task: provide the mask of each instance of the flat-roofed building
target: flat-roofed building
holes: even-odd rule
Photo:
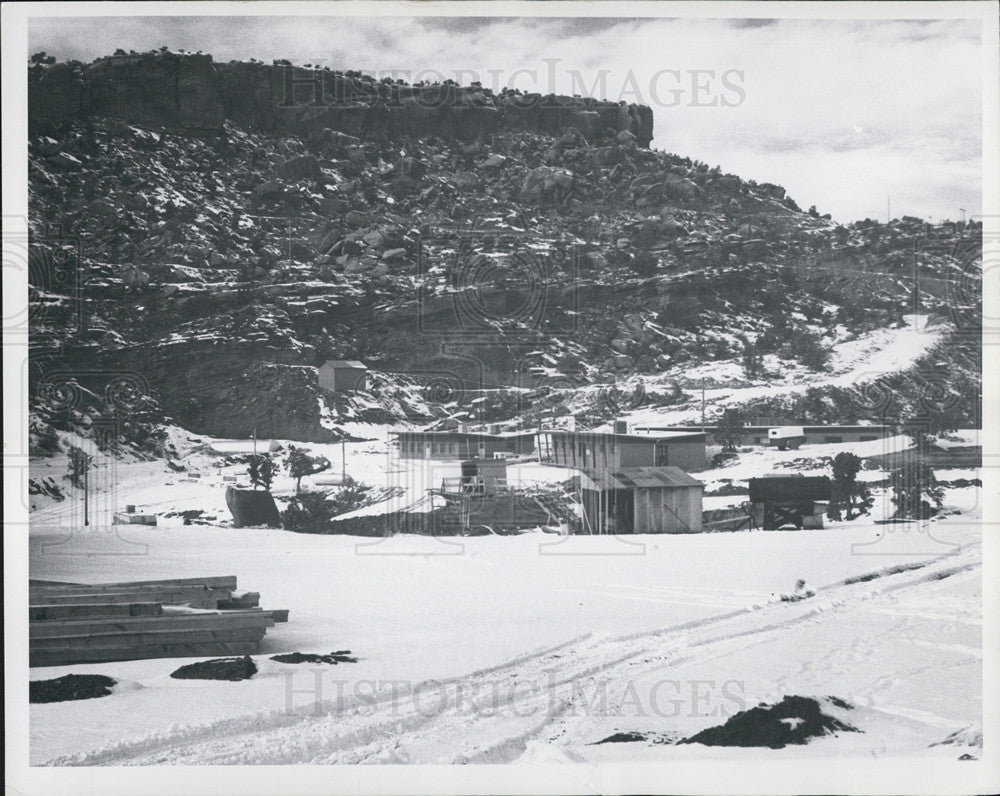
[[[540,431],[537,436],[536,449],[541,462],[584,471],[607,471],[630,467],[656,467],[673,466],[687,472],[694,472],[706,469],[706,434],[699,432],[661,432],[650,434],[569,431],[565,430]]]
[[[467,431],[441,431],[410,430],[396,432],[398,458],[412,459],[463,460],[494,458],[501,456],[518,457],[532,455],[535,444],[535,432],[527,431],[503,432],[492,433]]]
[[[805,444],[843,443],[848,442],[863,442],[890,437],[905,432],[904,427],[888,425],[844,424],[830,424],[828,425],[803,425],[798,427],[802,429]],[[741,445],[769,445],[770,432],[775,428],[792,426],[792,423],[784,424],[777,423],[768,425],[745,425],[741,431]],[[712,440],[719,427],[712,425],[706,426],[678,426],[648,427],[639,430],[652,435],[666,433],[692,433],[704,431]]]

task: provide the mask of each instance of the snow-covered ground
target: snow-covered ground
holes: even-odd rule
[[[168,471],[162,463],[119,462],[108,494],[94,496],[95,525],[67,530],[79,514],[79,495],[34,511],[30,533],[30,573],[34,578],[88,582],[236,574],[242,587],[261,592],[263,607],[290,609],[290,621],[268,631],[253,680],[235,683],[172,680],[168,674],[187,660],[156,660],[31,669],[32,680],[72,673],[103,673],[120,681],[112,697],[31,706],[31,758],[34,763],[501,761],[521,758],[585,760],[712,755],[712,749],[647,742],[589,745],[617,731],[675,738],[722,722],[727,711],[792,694],[830,694],[858,705],[854,723],[866,732],[817,741],[824,753],[911,754],[981,720],[981,695],[978,488],[948,489],[945,507],[961,512],[929,524],[875,525],[870,517],[816,531],[620,537],[555,537],[545,534],[467,538],[310,536],[269,529],[232,529],[222,495],[226,476],[241,478],[242,466],[218,467],[218,458],[196,450],[181,458],[185,472]],[[368,442],[347,443],[347,474],[377,486],[412,469],[414,490],[433,483],[456,463],[424,470],[424,463],[395,461],[387,452],[385,429],[371,428]],[[784,452],[753,448],[731,465],[699,475],[711,485],[775,469],[815,473],[816,459],[853,446],[833,445]],[[324,653],[352,649],[359,663],[328,666],[277,664],[268,656],[291,651]],[[158,527],[106,525],[101,512],[129,502],[161,515]],[[774,602],[801,577],[820,590],[816,598],[798,603]],[[843,580],[900,564],[924,563],[926,567],[848,586]],[[218,522],[188,526],[164,514],[186,508],[205,508]],[[524,480],[562,480],[568,471],[528,463],[522,466]],[[341,445],[308,446],[329,456],[339,473]],[[603,693],[627,706],[590,709]],[[480,705],[499,689],[497,710]],[[951,744],[929,753],[958,755]],[[276,487],[288,493],[294,486],[285,478]]]
[[[466,538],[313,536],[268,529],[232,529],[224,502],[224,486],[245,481],[245,465],[230,464],[178,431],[178,472],[161,462],[97,461],[89,527],[80,526],[80,490],[61,503],[41,495],[30,526],[30,573],[33,578],[87,582],[236,574],[242,588],[260,591],[264,608],[289,608],[290,621],[268,630],[252,680],[236,683],[170,679],[169,674],[190,659],[154,660],[31,669],[32,680],[72,673],[103,673],[119,681],[110,698],[30,706],[30,753],[33,764],[587,761],[803,754],[979,756],[976,731],[982,712],[980,488],[970,486],[946,489],[944,518],[929,523],[875,524],[889,509],[886,493],[878,491],[872,516],[819,530],[618,537],[560,537],[547,534]],[[729,750],[667,743],[724,721],[734,711],[793,694],[837,697],[855,705],[848,722],[863,731],[818,740],[803,749]],[[402,486],[399,508],[458,471],[458,462],[399,461],[391,453],[387,426],[356,426],[350,432],[365,442],[304,446],[334,462],[327,478],[341,473],[375,487]],[[725,466],[698,475],[710,490],[768,472],[825,474],[824,459],[847,449],[866,457],[911,445],[902,437],[871,442],[805,446],[796,452],[751,447]],[[359,658],[356,664],[295,666],[268,660],[276,652],[328,652],[347,649]],[[110,513],[126,504],[160,515],[157,527],[109,526]],[[523,483],[552,483],[572,472],[527,461],[510,473]],[[779,600],[802,577],[818,591],[815,597],[794,604]],[[33,463],[33,476],[60,479],[67,463],[57,458]],[[215,520],[185,527],[176,512],[198,508]],[[594,745],[613,733],[644,733],[647,740]],[[740,504],[745,495],[709,498],[706,509]],[[280,499],[295,489],[284,475],[274,485]],[[941,478],[976,477],[976,470],[940,471]],[[955,731],[961,742],[933,747]]]
[[[880,540],[873,526],[860,523],[819,531],[552,540],[540,535],[454,539],[399,537],[381,540],[197,527],[135,529],[134,538],[149,545],[143,557],[108,556],[106,540],[75,538],[43,554],[47,534],[32,534],[32,574],[39,578],[92,580],[237,573],[242,585],[261,591],[264,607],[289,607],[291,620],[268,631],[253,680],[234,683],[171,680],[168,674],[187,660],[155,660],[32,669],[33,680],[73,673],[103,673],[120,681],[112,696],[97,700],[31,706],[31,756],[34,763],[120,764],[164,762],[228,763],[505,761],[517,758],[544,743],[572,759],[704,755],[712,750],[644,744],[588,746],[617,731],[641,731],[680,736],[723,721],[726,713],[789,694],[838,696],[860,707],[855,723],[866,734],[822,741],[825,753],[911,754],[981,719],[981,624],[978,526],[971,521],[940,526],[906,548]],[[328,652],[348,648],[360,658],[358,664],[291,666],[267,660],[278,651]],[[774,602],[774,593],[789,592],[798,576],[820,588],[815,598],[797,603]],[[928,566],[848,586],[843,580],[898,564],[929,561]],[[590,708],[606,690],[609,705]]]

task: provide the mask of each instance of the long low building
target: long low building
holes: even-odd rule
[[[409,430],[396,433],[398,457],[409,459],[463,460],[495,458],[499,456],[520,457],[535,457],[542,463],[584,471],[602,471],[631,467],[652,467],[675,466],[689,473],[707,469],[706,448],[706,435],[700,432],[641,434],[560,430],[499,432]]]
[[[905,432],[904,427],[885,425],[837,424],[835,425],[809,425],[801,426],[805,444],[863,442],[886,438]],[[769,432],[781,424],[774,425],[747,425],[742,428],[742,444],[751,445],[769,445]],[[651,435],[670,433],[691,433],[698,432],[713,435],[718,431],[718,427],[714,425],[703,426],[681,426],[651,427],[640,429]]]
[[[494,458],[498,455],[529,456],[535,451],[535,431],[488,433],[484,432],[411,430],[396,433],[398,457],[409,459],[464,460]]]
[[[706,448],[706,435],[701,432],[663,432],[640,434],[552,430],[537,433],[536,451],[541,462],[584,471],[605,471],[631,467],[657,467],[674,466],[688,473],[707,469]]]

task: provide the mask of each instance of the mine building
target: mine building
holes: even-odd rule
[[[801,444],[817,444],[863,442],[886,438],[905,432],[903,428],[897,426],[883,425],[839,424],[835,425],[812,425],[796,426],[802,437]],[[780,428],[791,428],[791,425],[779,424],[775,423],[766,425],[757,424],[744,426],[741,431],[742,445],[776,445],[782,435],[771,433]],[[670,433],[704,433],[712,439],[719,428],[714,425],[699,426],[689,426],[646,427],[638,430],[651,435]]]
[[[749,479],[749,496],[754,524],[765,530],[776,530],[789,527],[798,529],[823,527],[823,514],[831,495],[831,480],[825,476],[811,477],[799,475],[772,475]]]
[[[581,492],[586,524],[584,532],[600,534],[693,533],[702,531],[703,484],[676,466],[637,466],[582,474],[580,478]]]
[[[404,459],[469,460],[496,458],[514,458],[532,455],[535,445],[535,432],[529,431],[501,432],[409,430],[396,432],[397,456]]]
[[[346,392],[364,389],[368,368],[362,363],[356,360],[328,360],[318,367],[318,388],[331,392]]]
[[[583,431],[553,430],[537,433],[536,450],[540,462],[585,471],[603,472],[632,467],[676,467],[686,472],[696,472],[707,468],[706,451],[706,435],[700,431],[662,432],[647,434]]]

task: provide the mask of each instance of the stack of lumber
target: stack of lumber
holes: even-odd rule
[[[268,627],[288,619],[288,610],[261,610],[259,593],[237,590],[237,576],[214,577],[94,584],[59,583],[48,581],[29,581],[29,666],[46,666],[153,658],[219,656],[256,654]]]

